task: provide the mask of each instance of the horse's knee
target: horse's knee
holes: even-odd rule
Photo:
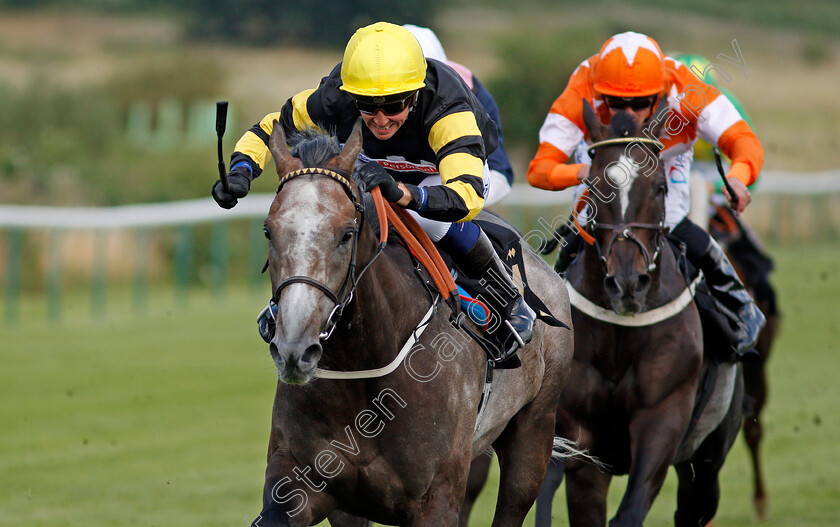
[[[758,419],[750,418],[744,419],[743,427],[745,440],[751,448],[756,447],[762,438],[763,432],[761,424]]]
[[[472,503],[476,498],[486,483],[492,459],[492,454],[484,454],[474,459],[471,464],[467,482],[465,502]]]
[[[331,527],[371,527],[371,523],[368,519],[353,516],[341,511],[335,510],[327,517]]]
[[[251,527],[291,527],[298,524],[292,524],[290,516],[285,512],[264,508],[257,517],[252,520]]]
[[[565,462],[561,460],[552,459],[548,467],[545,478],[536,501],[535,527],[550,527],[552,522],[552,509],[554,496],[563,479]]]
[[[547,470],[545,479],[543,484],[543,488],[550,488],[555,492],[562,482],[564,475],[565,461],[553,458],[552,458]]]
[[[272,483],[273,479],[266,481],[263,498],[263,509],[254,521],[252,527],[300,527],[310,525],[313,518],[313,505],[308,493],[298,488],[283,488],[292,481],[288,476]]]

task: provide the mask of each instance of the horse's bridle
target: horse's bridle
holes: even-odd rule
[[[355,275],[358,240],[365,217],[365,210],[363,202],[356,193],[352,184],[342,175],[334,171],[323,168],[303,168],[287,174],[281,179],[277,190],[278,194],[286,182],[294,178],[306,175],[321,176],[329,177],[341,184],[345,192],[352,202],[356,211],[360,213],[361,219],[353,231],[353,237],[350,262],[346,276],[338,293],[333,292],[328,286],[319,281],[307,276],[292,276],[282,280],[275,290],[272,299],[275,304],[279,303],[280,294],[283,288],[295,283],[303,283],[322,291],[335,305],[327,319],[323,328],[319,335],[320,340],[326,340],[331,336],[339,319],[341,318],[344,308],[352,301],[357,283],[379,254],[374,257],[357,276]]]
[[[663,205],[662,215],[658,224],[650,223],[636,222],[613,224],[598,224],[594,218],[588,219],[593,229],[609,230],[613,235],[604,253],[596,237],[591,236],[592,240],[591,244],[597,252],[599,258],[605,268],[609,257],[616,241],[629,240],[638,246],[644,259],[647,271],[651,272],[656,269],[657,261],[662,249],[664,238],[665,209]],[[664,147],[659,140],[642,137],[620,137],[604,140],[590,145],[588,152],[591,158],[594,158],[596,149],[600,147],[621,144],[643,143],[652,144],[660,150]],[[637,234],[631,229],[648,229],[656,231],[655,250],[652,255]],[[590,185],[585,179],[584,184]]]

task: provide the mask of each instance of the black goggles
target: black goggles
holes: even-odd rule
[[[387,116],[395,115],[400,113],[412,103],[416,91],[405,97],[395,100],[388,101],[385,97],[353,97],[357,108],[362,114],[373,115],[380,110]]]
[[[603,98],[605,104],[610,108],[616,110],[622,110],[626,108],[629,108],[635,111],[640,111],[651,108],[656,101],[657,96],[635,97],[621,97],[604,95]]]

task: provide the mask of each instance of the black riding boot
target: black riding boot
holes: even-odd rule
[[[713,296],[736,315],[738,328],[737,341],[733,346],[735,353],[740,356],[755,347],[758,336],[766,321],[765,317],[740,280],[735,270],[718,244],[710,238],[710,242],[706,250],[695,263],[702,271]]]
[[[531,339],[536,315],[524,300],[510,276],[507,268],[495,252],[489,239],[482,230],[472,249],[462,256],[455,256],[458,268],[469,278],[477,280],[487,292],[487,298],[480,298],[491,305],[503,320],[502,324],[510,330],[511,338],[505,340],[502,360],[511,358],[519,347],[525,346]]]
[[[564,237],[560,246],[554,268],[559,275],[564,276],[566,271],[571,263],[576,259],[582,247],[583,239],[579,232],[570,230]]]

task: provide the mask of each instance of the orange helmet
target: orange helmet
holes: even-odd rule
[[[659,93],[665,90],[665,76],[664,57],[656,41],[645,35],[633,32],[626,32],[613,36],[604,43],[591,72],[591,77],[594,90],[600,94],[624,97],[642,97]]]

